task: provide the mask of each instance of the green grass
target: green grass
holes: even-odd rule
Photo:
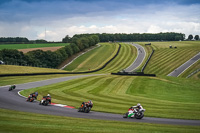
[[[198,81],[186,79],[170,77],[144,77],[128,76],[124,76],[102,75],[104,76],[99,76],[83,78],[68,81],[42,87],[25,90],[21,92],[23,95],[27,96],[34,91],[39,91],[39,98],[49,93],[52,95],[53,102],[58,103],[74,106],[78,108],[83,101],[93,100],[94,104],[93,110],[98,111],[116,113],[122,114],[122,113],[126,112],[129,107],[134,105],[140,102],[146,110],[145,116],[154,117],[174,118],[185,119],[200,119],[200,96],[200,84]]]
[[[8,65],[0,65],[0,74],[12,74],[27,73],[41,73],[56,72],[65,72],[67,71],[56,69],[44,68],[34,67],[24,66]]]
[[[117,45],[113,43],[103,43],[101,47],[93,50],[76,59],[73,63],[68,66],[67,66],[65,70],[72,71],[84,71],[93,70],[99,68],[103,65],[115,55],[118,49],[119,45]],[[131,45],[122,43],[120,43],[121,45],[121,49],[117,57],[112,61],[103,69],[97,72],[98,73],[105,73],[116,72],[121,71],[121,70],[126,68],[131,65],[134,61],[137,55],[137,51],[135,47]]]
[[[65,46],[69,44],[70,43],[48,43],[44,44],[0,44],[0,49],[25,49],[34,48],[49,47],[50,47]]]
[[[119,53],[117,57],[113,60],[103,69],[98,72],[99,73],[104,73],[117,72],[128,67],[133,63],[137,56],[137,51],[135,47],[129,44],[121,43],[119,44],[121,44],[121,48]]]
[[[172,125],[154,124],[130,122],[111,121],[101,120],[95,120],[89,119],[77,118],[58,116],[46,115],[22,112],[3,109],[0,109],[0,132],[5,133],[5,132],[14,133],[28,133],[26,132],[35,133],[45,133],[49,132],[58,133],[64,132],[69,133],[73,132],[90,133],[88,132],[95,133],[93,132],[105,133],[110,132],[108,133],[137,132],[141,133],[148,132],[152,132],[161,133],[165,132],[190,133],[196,133],[200,132],[200,127],[196,126],[188,126]]]
[[[0,77],[0,86],[2,86],[14,84],[21,84],[31,82],[43,80],[62,77],[73,76],[70,74],[52,74],[50,75],[43,75],[27,76],[14,76]]]
[[[166,42],[151,42],[152,47],[156,50],[162,49],[169,48],[170,45],[174,46],[172,47],[177,46],[179,48],[189,48],[194,47],[199,48],[200,42],[200,41],[170,41]],[[136,43],[144,45],[145,44],[150,42],[138,42]]]
[[[144,71],[146,73],[152,73],[158,75],[167,75],[171,72],[190,59],[200,51],[200,42],[198,41],[183,41],[181,42],[153,42],[151,43],[153,48],[155,49],[155,51],[150,61]],[[168,45],[177,46],[177,49],[172,48],[171,50]],[[145,42],[139,42],[139,44],[145,44]],[[197,63],[193,66],[196,67]],[[186,73],[188,73],[187,70]]]
[[[119,46],[118,44],[112,43],[101,43],[101,46],[90,51],[81,56],[74,61],[63,70],[72,71],[84,71],[93,70],[98,68],[105,64],[107,61],[115,55]]]

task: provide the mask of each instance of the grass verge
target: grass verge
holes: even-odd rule
[[[62,77],[72,76],[72,74],[53,74],[51,75],[43,75],[27,76],[14,76],[0,77],[0,86],[2,86],[14,84],[19,84],[31,82],[43,80]]]
[[[165,132],[190,133],[197,133],[200,131],[200,127],[196,126],[182,126],[164,125],[158,124],[138,123],[113,121],[97,120],[87,119],[58,116],[46,115],[32,113],[28,113],[10,110],[2,109],[0,109],[0,132],[19,133],[25,133],[29,132],[29,133],[33,132],[34,133],[38,132],[43,133],[52,132],[56,133],[65,132],[73,133],[74,132],[80,132],[85,133],[85,132],[89,133],[89,132],[93,133],[96,132],[103,133],[110,132],[108,133],[137,132],[142,132],[140,133],[148,132],[152,132],[161,133]]]
[[[65,72],[67,71],[56,69],[44,68],[34,67],[24,66],[8,65],[0,65],[0,74],[16,74],[31,73],[46,73],[53,72],[51,73],[56,72]]]

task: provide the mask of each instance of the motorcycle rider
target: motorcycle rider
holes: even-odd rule
[[[129,108],[128,113],[129,111],[128,117],[134,117],[135,113],[136,111],[137,113],[137,110],[143,109],[143,108],[139,102],[136,106],[133,106]]]
[[[81,108],[85,108],[86,106],[86,104],[91,104],[93,107],[93,104],[91,100],[87,101],[89,102],[82,102]]]
[[[49,94],[48,93],[46,97],[43,98],[46,98],[49,102],[51,105],[51,95]]]
[[[51,105],[51,98],[50,94],[47,94],[47,96],[43,96],[43,98],[47,100],[47,102],[48,100]]]
[[[16,88],[16,85],[14,84],[10,86],[10,88],[11,90]]]
[[[38,93],[39,92],[33,92],[35,93],[31,93],[28,98],[29,101],[31,99],[29,98],[33,98],[37,99]]]

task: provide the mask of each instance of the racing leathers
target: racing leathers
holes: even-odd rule
[[[43,98],[45,98],[48,102],[49,100],[50,105],[51,103],[51,96],[43,96]]]
[[[32,93],[29,95],[31,99],[32,97],[36,99],[37,99],[38,93],[39,92],[36,92]]]
[[[141,109],[142,109],[144,108],[140,105],[136,105],[138,106],[133,106],[129,108],[128,113],[128,117],[134,117],[135,113],[136,112]]]
[[[86,104],[90,104],[92,108],[93,104],[91,100],[87,102],[82,102],[81,108],[84,109],[85,109],[86,105]]]

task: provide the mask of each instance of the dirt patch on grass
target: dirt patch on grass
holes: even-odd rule
[[[23,49],[19,49],[17,50],[24,52],[22,53],[27,53],[27,52],[40,49],[41,50],[46,51],[50,50],[51,51],[56,51],[56,50],[61,48],[65,46],[59,46],[57,47],[49,47],[35,48]]]

